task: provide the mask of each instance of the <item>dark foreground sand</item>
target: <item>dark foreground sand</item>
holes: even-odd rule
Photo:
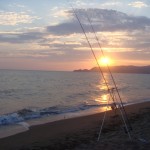
[[[146,102],[144,103],[136,104],[128,106],[125,108],[128,114],[133,129],[131,135],[133,141],[129,140],[128,135],[124,131],[122,123],[120,119],[117,115],[114,115],[114,111],[108,111],[106,119],[102,132],[101,137],[99,142],[97,142],[98,133],[103,115],[103,113],[96,114],[87,116],[63,120],[36,126],[31,127],[29,131],[12,136],[6,138],[0,139],[0,150],[72,150],[130,150],[150,150],[150,102]]]

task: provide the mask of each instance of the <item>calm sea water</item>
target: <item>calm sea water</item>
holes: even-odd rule
[[[26,129],[28,126],[28,122],[39,119],[43,120],[48,117],[55,118],[59,116],[72,116],[76,114],[80,115],[84,112],[85,113],[92,113],[93,110],[100,111],[104,110],[103,108],[107,105],[107,101],[109,98],[106,87],[102,78],[99,73],[73,72],[32,71],[20,71],[4,70],[0,70],[0,128],[8,127],[15,125],[23,125]],[[150,74],[114,74],[114,77],[121,95],[124,104],[128,104],[141,102],[150,100]],[[105,77],[110,87],[113,87],[111,79],[108,74],[105,74]]]

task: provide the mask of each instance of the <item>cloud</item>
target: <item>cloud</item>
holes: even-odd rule
[[[78,23],[79,22],[68,22],[60,24],[56,25],[50,26],[47,27],[47,31],[53,34],[58,35],[66,35],[76,33],[82,33],[82,31]]]
[[[0,33],[0,42],[9,43],[13,43],[11,44],[16,43],[26,43],[31,42],[42,39],[43,33],[39,32],[33,32],[19,33],[15,32],[17,33],[11,33],[7,32],[9,33]]]
[[[68,15],[70,14],[68,14],[66,9],[58,7],[55,7],[50,10],[51,16],[58,18],[59,17],[68,18]]]
[[[44,28],[34,28],[30,29],[25,32],[0,32],[0,43],[6,43],[8,49],[12,49],[11,54],[3,51],[6,57],[7,56],[15,57],[15,53],[19,57],[27,57],[51,59],[54,61],[56,60],[60,60],[64,61],[69,59],[73,61],[74,60],[89,59],[90,54],[88,45],[83,34],[80,26],[75,17],[74,19],[71,11],[68,11],[68,15],[70,15],[70,19],[62,22],[60,24],[48,26]],[[92,33],[91,28],[87,19],[87,14],[91,19],[95,30],[99,38],[104,51],[117,53],[117,52],[121,53],[134,51],[138,53],[147,53],[149,49],[150,45],[149,39],[150,35],[150,19],[146,17],[131,16],[124,13],[112,10],[100,9],[87,9],[89,10],[78,9],[77,12],[84,27],[87,32],[91,42],[94,50],[98,50],[98,46],[96,41],[95,41]]]
[[[87,6],[87,3],[82,0],[77,0],[73,2],[72,1],[72,5],[76,6],[77,7],[82,7]]]
[[[150,41],[149,43],[150,37],[149,39],[150,35],[150,32],[146,30],[147,31],[137,31],[130,33],[128,33],[128,37],[129,35],[130,39],[123,40],[125,41],[123,43],[125,44],[121,45],[125,47],[136,48],[136,50],[139,50],[145,52],[149,51],[150,45]]]
[[[118,6],[122,4],[121,2],[116,2],[118,1],[114,2],[116,1],[112,2],[107,2],[100,5],[103,9],[104,6],[104,8],[111,7]]]
[[[113,10],[101,9],[90,9],[86,10],[82,9],[77,9],[79,10],[76,10],[78,16],[84,27],[87,32],[91,32],[91,29],[89,23],[87,19],[87,13],[89,17],[90,17],[94,27],[97,32],[108,31],[114,32],[115,31],[127,31],[140,30],[144,29],[148,26],[150,26],[150,19],[146,17],[138,16],[130,16],[124,13]],[[82,33],[81,27],[76,19],[71,18],[68,22],[61,23],[56,25],[50,26],[47,27],[47,31],[53,34],[58,35],[66,35],[76,33]],[[67,12],[71,14],[73,15],[71,11]]]
[[[87,13],[91,20],[94,28],[100,38],[100,42],[102,43],[102,47],[107,51],[119,52],[130,51],[135,51],[142,50],[142,52],[146,52],[146,51],[150,46],[149,40],[150,34],[149,36],[150,28],[150,19],[146,17],[138,16],[131,16],[124,13],[112,10],[100,9],[90,9],[86,10],[80,9],[76,11],[82,23],[84,28],[88,34],[88,38],[89,37],[93,47],[96,49],[98,47],[97,42],[93,41],[93,37],[91,34],[92,30],[87,19]],[[85,39],[80,26],[77,20],[70,18],[71,19],[67,22],[52,26],[48,26],[47,29],[48,32],[54,35],[64,36],[68,36],[72,34],[77,34],[74,38],[77,42],[81,41],[81,45],[73,45],[69,47],[72,49],[82,51],[89,50],[88,45]],[[67,12],[71,14],[73,12]]]
[[[13,3],[14,4],[10,4],[7,6],[14,8],[15,7],[16,8],[17,7],[22,8],[26,8],[26,6],[21,4]]]
[[[56,50],[51,48],[50,50],[49,46],[43,45],[42,46],[37,43],[12,43],[14,44],[8,43],[0,43],[0,48],[1,46],[0,53],[0,58],[40,58],[38,59],[45,58],[50,58],[52,56],[62,55],[64,53],[60,51],[58,51]]]
[[[25,12],[10,12],[0,11],[0,25],[4,25],[13,26],[20,24],[28,24],[32,23],[35,19],[39,19],[39,18],[35,16],[31,16]]]
[[[150,30],[150,19],[146,17],[142,17],[130,16],[124,13],[112,10],[100,9],[87,9],[89,10],[78,9],[76,11],[83,25],[86,32],[92,32],[91,28],[87,19],[87,13],[91,20],[94,28],[96,32],[103,33],[108,34],[105,32],[113,32],[113,34],[119,32],[131,33],[134,32],[137,34],[136,31],[142,31],[137,35],[142,37],[142,32],[143,34],[145,30],[145,35],[148,39],[148,36],[146,36]],[[40,30],[40,28],[34,29],[34,28],[25,32],[7,33],[0,33],[0,42],[17,43],[28,43],[36,42],[42,45],[48,45],[50,46],[57,43],[53,43],[53,41],[62,41],[62,43],[67,42],[69,43],[70,40],[76,40],[74,41],[81,43],[85,48],[85,44],[83,44],[83,41],[85,41],[81,28],[76,18],[73,18],[73,15],[71,11],[68,11],[68,14],[71,16],[70,19],[65,22],[55,25],[48,26]],[[104,44],[104,41],[106,42],[105,44],[107,44],[107,40],[102,40]]]
[[[133,2],[127,5],[134,7],[139,8],[145,7],[149,7],[148,6],[146,3],[139,1],[135,1],[137,2]]]

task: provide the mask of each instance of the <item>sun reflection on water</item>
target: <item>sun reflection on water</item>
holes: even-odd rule
[[[111,108],[109,104],[110,100],[110,95],[108,94],[104,94],[102,95],[98,98],[97,98],[94,100],[102,106],[101,108],[100,106],[100,111],[104,111],[111,110]]]
[[[103,106],[105,107],[101,107],[100,110],[102,112],[111,110],[111,107],[109,106]]]
[[[107,104],[108,103],[109,95],[107,94],[103,94],[105,95],[102,95],[98,98],[95,99],[95,101],[101,104],[102,103],[103,104]]]
[[[101,92],[102,90],[102,94],[96,98],[95,97],[95,101],[99,104],[100,104],[101,108],[100,106],[100,111],[104,111],[111,110],[110,103],[111,105],[112,101],[110,94],[108,92],[108,87],[107,87],[105,82],[101,77],[99,84],[96,86],[98,87]],[[110,89],[111,86],[111,83],[110,78],[108,74],[103,74],[105,75],[105,79]]]

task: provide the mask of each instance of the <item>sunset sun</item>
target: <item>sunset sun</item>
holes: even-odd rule
[[[111,62],[110,58],[106,57],[103,57],[99,59],[99,64],[105,66],[106,65],[110,65],[111,63]]]

